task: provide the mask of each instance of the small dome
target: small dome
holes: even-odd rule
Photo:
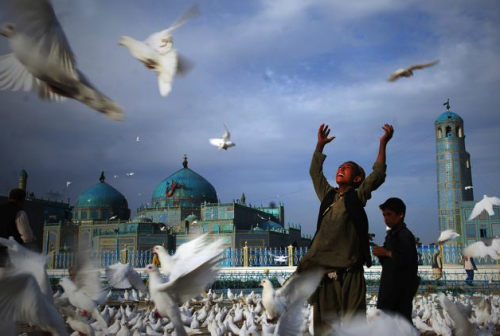
[[[81,194],[78,198],[75,204],[75,209],[80,208],[98,207],[100,208],[104,207],[117,208],[128,208],[128,203],[124,195],[114,188],[108,184],[102,179],[101,181]]]
[[[448,122],[452,121],[456,121],[463,122],[463,119],[457,114],[451,111],[446,111],[436,118],[435,123]]]
[[[213,185],[204,178],[192,170],[187,167],[187,158],[185,158],[183,165],[184,167],[160,182],[155,188],[152,197],[151,205],[156,206],[176,206],[180,205],[185,206],[199,206],[204,202],[217,203],[217,194]]]

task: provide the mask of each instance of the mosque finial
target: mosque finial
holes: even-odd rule
[[[105,180],[104,170],[101,170],[101,174],[99,179],[102,184]]]
[[[183,165],[184,168],[188,168],[188,165],[187,156],[188,155],[184,154],[184,158]]]
[[[450,110],[449,97],[447,101],[448,102],[446,102],[442,104],[447,107],[445,108],[448,110]]]

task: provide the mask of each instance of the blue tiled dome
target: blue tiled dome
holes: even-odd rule
[[[457,114],[451,111],[446,111],[436,118],[435,123],[445,122],[454,121],[458,121],[463,122],[463,119]]]
[[[128,208],[128,203],[125,197],[117,190],[105,182],[101,181],[81,194],[78,198],[75,204],[75,208],[103,207],[118,208]]]
[[[192,170],[187,167],[187,160],[185,157],[184,167],[160,182],[155,188],[152,196],[152,200],[151,204],[154,206],[175,206],[179,205],[186,206],[199,206],[205,201],[211,203],[217,203],[217,194],[215,189],[210,182]]]

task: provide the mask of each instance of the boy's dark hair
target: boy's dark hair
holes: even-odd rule
[[[24,200],[26,198],[26,194],[25,190],[19,188],[15,188],[11,190],[9,194],[9,200],[18,201]]]
[[[406,206],[404,202],[401,199],[393,197],[388,199],[382,204],[379,207],[382,211],[387,209],[393,211],[397,214],[401,214],[402,212],[405,216],[406,210]]]
[[[361,180],[353,185],[356,190],[364,180],[365,178],[365,172],[363,168],[359,165],[356,163],[352,161],[346,161],[348,162],[344,162],[344,164],[349,164],[354,168],[354,172],[356,176],[360,176],[361,178]]]

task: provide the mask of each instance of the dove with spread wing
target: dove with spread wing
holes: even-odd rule
[[[226,150],[231,147],[235,147],[235,143],[230,140],[230,133],[225,123],[224,126],[226,131],[223,135],[222,139],[213,138],[209,140],[212,145],[217,146],[219,150],[222,149]]]
[[[119,41],[119,44],[124,46],[128,49],[132,56],[142,62],[147,68],[152,70],[157,73],[160,94],[165,97],[169,94],[172,88],[172,81],[176,74],[186,74],[190,67],[187,61],[183,60],[178,54],[173,44],[173,32],[187,22],[191,18],[200,14],[198,6],[194,5],[180,17],[168,28],[150,35],[145,41],[140,41],[128,36],[122,36]]]
[[[469,220],[471,220],[475,218],[480,215],[483,211],[485,211],[490,215],[488,216],[493,216],[494,214],[493,206],[500,206],[500,198],[496,197],[488,197],[487,195],[483,195],[483,199],[475,204],[475,205],[468,219]]]
[[[500,259],[500,238],[495,238],[491,240],[491,245],[486,245],[486,243],[482,241],[475,242],[466,247],[463,251],[463,255],[469,257],[485,257],[489,255],[491,258],[496,260]]]
[[[292,302],[295,304],[303,304],[307,298],[313,294],[324,275],[324,271],[320,269],[318,270],[300,273],[295,273],[283,284],[281,288],[275,290],[270,280],[268,279],[263,279],[259,285],[263,287],[262,294],[262,304],[266,310],[268,322],[275,323],[287,310]]]
[[[414,70],[418,70],[425,69],[425,68],[433,66],[439,63],[439,60],[434,61],[429,63],[413,65],[405,69],[399,69],[392,73],[388,79],[388,81],[393,82],[401,78],[402,77],[411,77],[413,76],[413,72]]]
[[[75,99],[115,120],[123,119],[122,109],[114,102],[96,89],[76,67],[76,58],[73,52],[49,0],[16,0],[13,7],[13,22],[4,24],[0,29],[0,34],[8,38],[12,53],[0,56],[0,89],[16,91],[36,91],[41,100],[56,101],[61,101],[65,98]]]
[[[79,249],[76,262],[74,269],[75,275],[74,282],[67,278],[60,279],[59,284],[64,290],[71,305],[91,315],[99,324],[105,335],[108,335],[108,327],[106,322],[101,315],[97,305],[104,303],[108,292],[101,287],[100,278],[100,272],[94,264],[94,262],[90,256],[90,249]]]
[[[143,281],[139,273],[133,269],[133,267],[129,264],[117,263],[107,267],[106,266],[105,273],[109,281],[109,284],[115,288],[122,289],[127,289],[133,287],[143,292],[147,291],[147,287]]]
[[[452,229],[450,229],[442,231],[437,241],[438,244],[443,244],[448,241],[456,238],[460,236],[460,234],[459,234]]]

